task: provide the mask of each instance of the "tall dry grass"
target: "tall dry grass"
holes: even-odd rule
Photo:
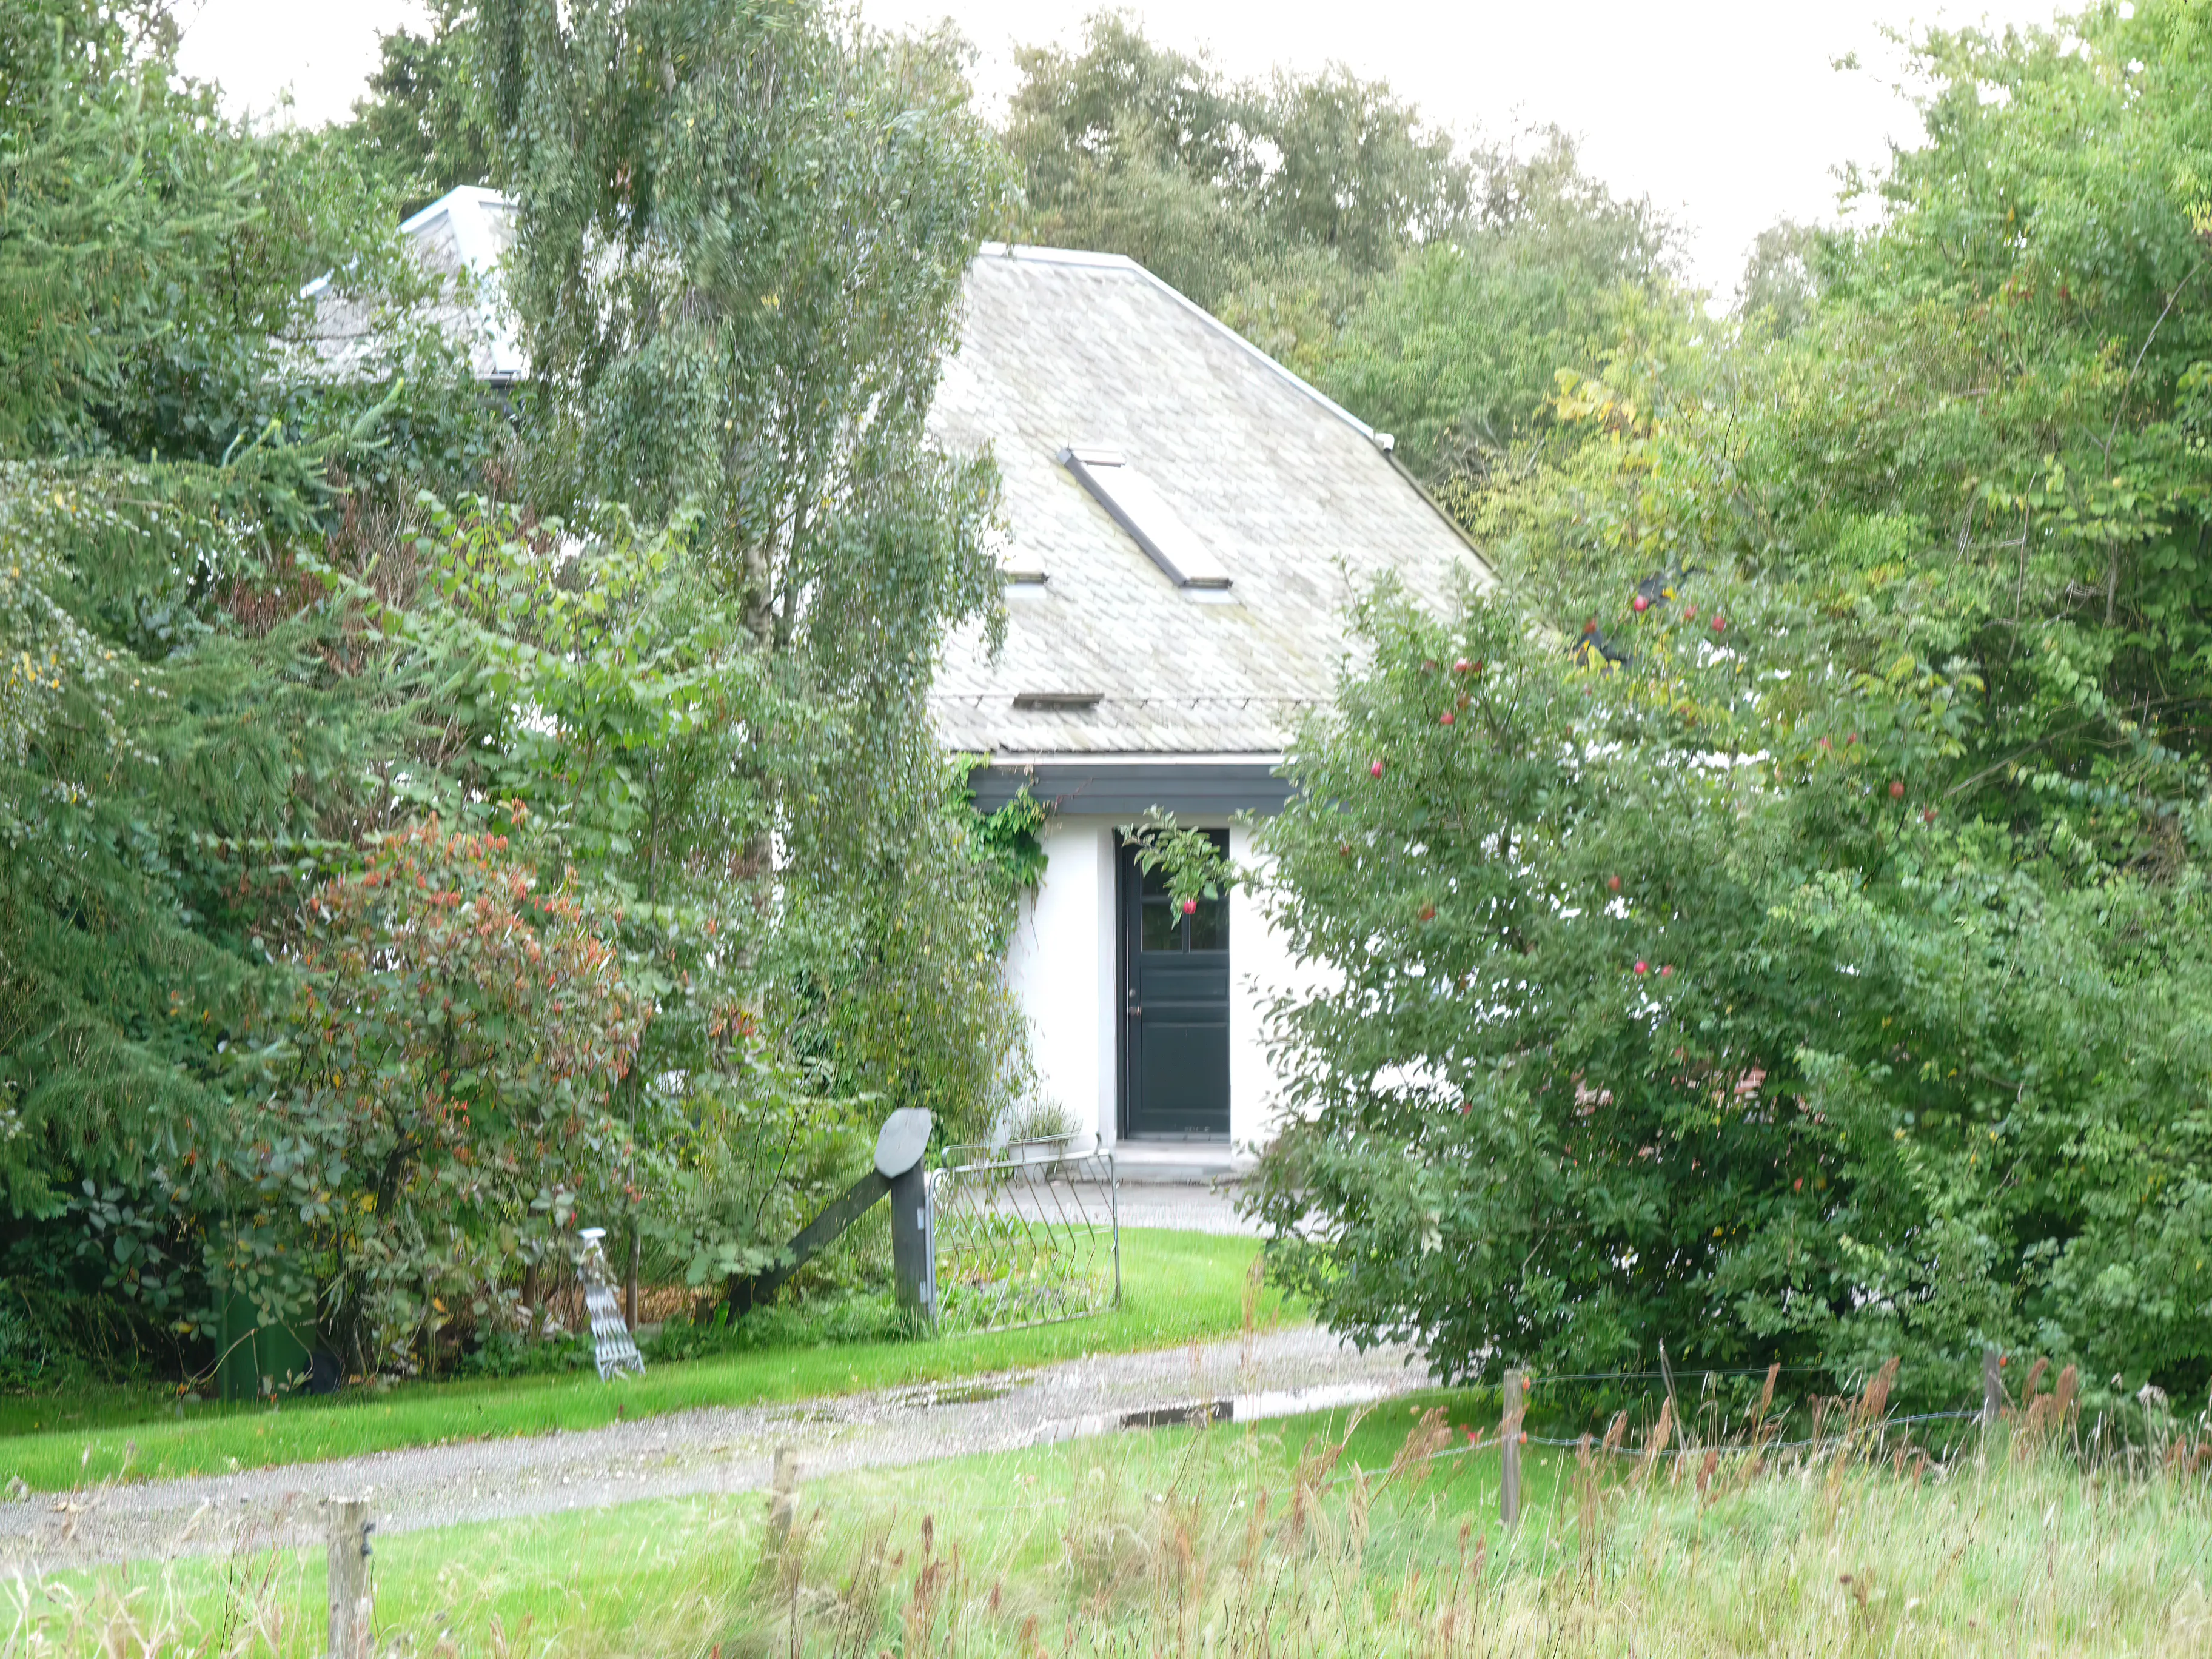
[[[1640,1437],[1618,1418],[1605,1435],[1556,1454],[1532,1448],[1522,1525],[1499,1529],[1495,1443],[1471,1447],[1441,1406],[1274,1430],[1213,1425],[842,1478],[809,1486],[787,1543],[772,1548],[758,1498],[698,1499],[392,1538],[378,1543],[380,1627],[389,1650],[413,1655],[756,1656],[1459,1655],[2174,1655],[2212,1653],[2212,1447],[2196,1429],[2102,1454],[2083,1446],[2064,1377],[2045,1401],[1936,1460],[1887,1425],[1884,1379],[1830,1414],[1818,1445],[1782,1442],[1763,1406],[1736,1443],[1683,1443],[1668,1409]],[[321,1642],[321,1565],[311,1555],[245,1552],[235,1559],[13,1583],[0,1613],[0,1655],[313,1655]]]

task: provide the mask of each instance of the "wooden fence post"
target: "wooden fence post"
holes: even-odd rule
[[[1524,1403],[1525,1378],[1522,1371],[1510,1369],[1504,1376],[1500,1437],[1501,1452],[1500,1517],[1502,1524],[1509,1528],[1516,1524],[1521,1504],[1521,1437]]]
[[[1982,1358],[1983,1402],[1980,1421],[1984,1428],[1995,1426],[2000,1419],[2003,1397],[2000,1372],[2002,1361],[1999,1351],[1993,1346],[1984,1349]]]
[[[768,1547],[770,1554],[780,1556],[787,1548],[795,1515],[797,1480],[797,1460],[795,1448],[782,1445],[775,1451],[768,1529]]]
[[[329,1513],[328,1547],[329,1659],[369,1659],[373,1638],[374,1608],[369,1560],[369,1504],[366,1498],[338,1498],[326,1501]]]

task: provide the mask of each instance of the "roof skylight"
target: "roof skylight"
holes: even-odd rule
[[[1150,481],[1127,464],[1120,451],[1071,447],[1061,451],[1060,461],[1178,587],[1227,589],[1233,578],[1211,549],[1182,519]]]

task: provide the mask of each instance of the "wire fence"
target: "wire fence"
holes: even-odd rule
[[[1594,1440],[1590,1449],[1617,1456],[1639,1460],[1648,1455],[1668,1457],[1701,1456],[1708,1450],[1720,1449],[1763,1455],[1819,1448],[1836,1448],[1850,1437],[1839,1433],[1784,1441],[1692,1443],[1651,1450],[1624,1444],[1605,1445],[1590,1437],[1565,1437],[1541,1436],[1523,1432],[1522,1443],[1563,1449],[1580,1449],[1587,1440]],[[1898,1429],[1937,1422],[1982,1420],[1979,1409],[1912,1414],[1881,1419],[1883,1428]],[[1455,1449],[1455,1455],[1481,1449],[1478,1444]]]
[[[1084,1318],[1119,1305],[1121,1294],[1117,1190],[1113,1157],[1104,1151],[1079,1154],[1058,1139],[990,1151],[948,1164],[929,1175],[937,1292],[936,1324],[940,1334],[963,1334]]]

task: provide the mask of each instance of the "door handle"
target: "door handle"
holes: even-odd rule
[[[1128,1005],[1126,1010],[1127,1014],[1133,1017],[1140,1016],[1143,1011],[1141,1005]]]

